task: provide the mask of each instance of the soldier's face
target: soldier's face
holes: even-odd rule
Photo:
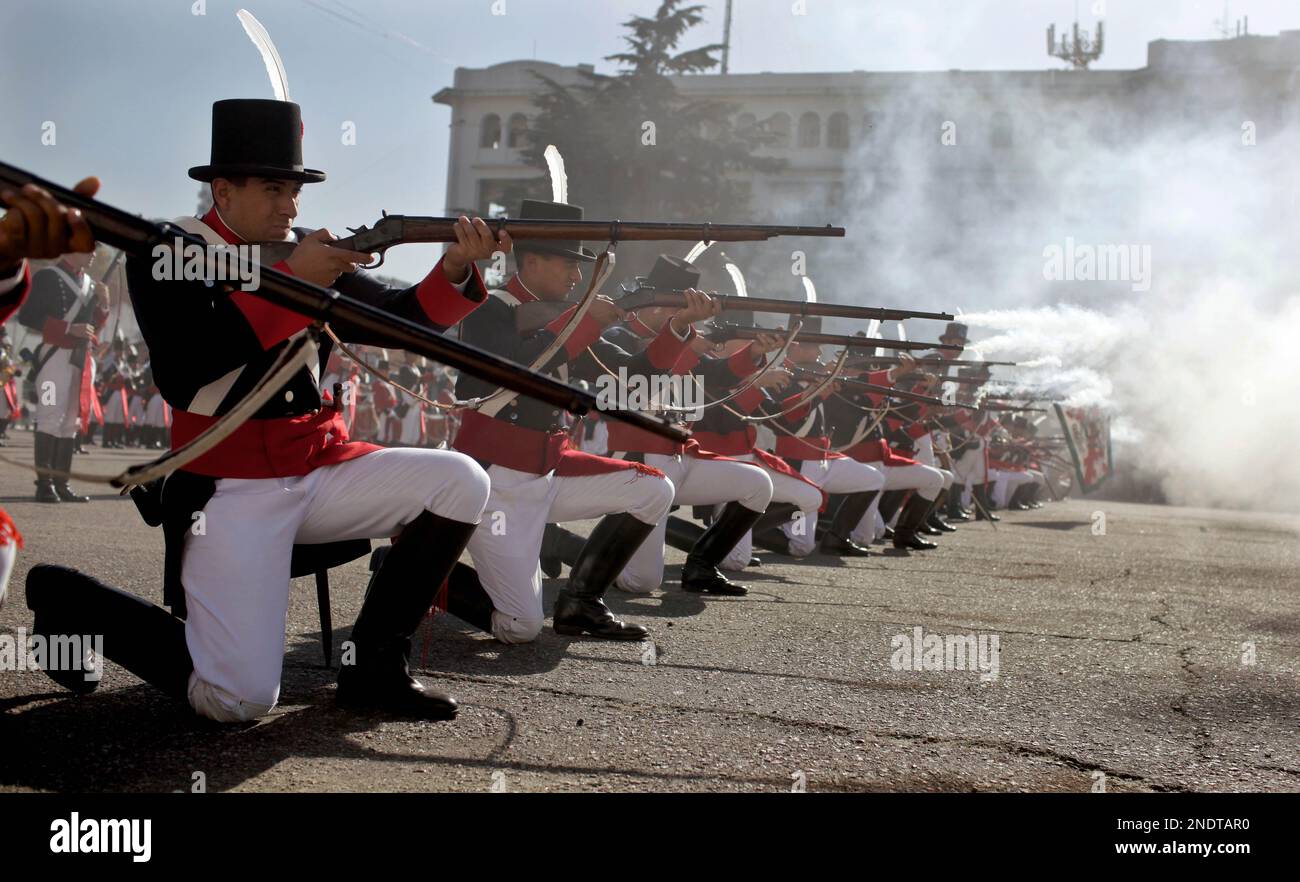
[[[579,262],[575,259],[556,255],[530,254],[525,259],[525,286],[542,300],[555,301],[567,299],[572,291],[583,280]]]
[[[288,237],[294,220],[297,216],[302,184],[298,182],[254,177],[248,177],[242,184],[219,178],[213,182],[213,197],[223,220],[236,233],[247,241],[282,241]]]

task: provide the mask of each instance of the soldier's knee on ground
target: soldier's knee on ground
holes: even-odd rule
[[[199,715],[215,721],[232,723],[250,721],[266,715],[274,708],[278,697],[278,688],[272,695],[260,697],[267,700],[250,700],[238,697],[223,689],[200,679],[196,675],[192,675],[189,681],[187,695],[190,705]]]
[[[523,618],[506,615],[498,611],[494,611],[492,615],[492,628],[493,636],[500,642],[511,644],[528,643],[534,641],[540,633],[544,623],[544,619]]]

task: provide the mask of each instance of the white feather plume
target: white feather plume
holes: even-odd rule
[[[701,241],[693,246],[684,259],[688,263],[693,263],[697,259],[710,247],[715,243],[712,241]]]
[[[805,291],[805,303],[818,303],[816,290],[812,281],[809,276],[804,275],[802,280]]]
[[[544,158],[547,164],[552,186],[552,198],[555,203],[568,203],[567,189],[568,185],[564,159],[557,147],[553,144],[547,146],[544,152]]]
[[[743,297],[747,297],[747,289],[744,277],[739,267],[733,263],[729,262],[725,264],[725,269],[732,279],[736,292],[737,296]]]
[[[246,33],[259,52],[266,68],[276,100],[290,101],[286,72],[280,57],[268,33],[262,24],[247,9],[239,9],[236,14]]]

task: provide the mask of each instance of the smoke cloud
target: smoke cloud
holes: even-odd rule
[[[1022,368],[995,368],[995,377],[1015,386],[1049,389],[1071,404],[1100,405],[1112,414],[1116,457],[1158,481],[1172,503],[1284,510],[1300,510],[1300,469],[1292,450],[1300,431],[1300,363],[1294,342],[1300,323],[1300,253],[1295,246],[1300,170],[1294,149],[1300,130],[1286,89],[1268,75],[1219,70],[1191,75],[1149,76],[1116,72],[1036,74],[920,74],[886,90],[856,109],[871,127],[854,147],[844,208],[852,245],[819,250],[812,274],[852,278],[857,303],[961,312],[975,342],[969,356],[1022,361]],[[935,325],[912,322],[912,339],[937,339]]]

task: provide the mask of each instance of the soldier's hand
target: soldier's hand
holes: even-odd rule
[[[509,254],[513,246],[509,234],[503,230],[498,238],[481,218],[476,217],[472,220],[460,215],[453,229],[457,242],[449,247],[443,258],[443,271],[449,281],[458,284],[468,278],[470,264],[476,261],[490,259],[497,251]]]
[[[832,381],[825,386],[818,394],[818,397],[824,400],[828,398],[833,394],[838,393],[843,390],[842,384],[838,381]]]
[[[610,298],[603,295],[598,295],[591,304],[586,314],[603,327],[608,326],[624,319],[625,313]]]
[[[66,208],[42,188],[29,184],[17,191],[6,190],[0,194],[0,200],[8,209],[0,222],[0,272],[11,276],[25,258],[51,259],[70,252],[90,252],[94,247],[94,235],[79,210]],[[88,177],[79,182],[73,189],[77,194],[89,197],[95,195],[100,185],[98,178]]]
[[[792,381],[792,373],[778,367],[766,369],[756,382],[759,387],[768,390],[783,390],[789,386]]]
[[[303,238],[286,261],[295,276],[323,287],[331,287],[341,274],[354,271],[357,267],[372,262],[370,254],[332,247],[328,244],[337,238],[323,227]]]
[[[97,342],[95,329],[93,325],[86,323],[77,323],[75,324],[70,324],[67,331],[68,336],[78,339],[88,340],[92,342]]]
[[[749,350],[754,357],[762,356],[770,352],[774,352],[779,350],[783,344],[784,338],[777,334],[771,333],[761,333],[749,344]]]
[[[687,333],[694,322],[714,317],[721,313],[721,301],[714,300],[705,293],[696,289],[688,289],[683,293],[687,301],[687,305],[676,312],[671,321],[673,331],[679,336],[683,336]]]

